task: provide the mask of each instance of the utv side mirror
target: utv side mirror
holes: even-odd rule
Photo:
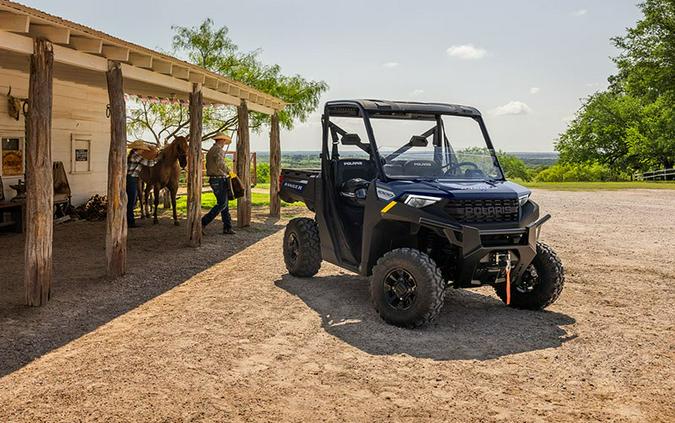
[[[428,145],[428,141],[425,137],[417,135],[413,135],[409,141],[409,145],[412,147],[425,147]]]
[[[343,135],[341,141],[342,145],[353,146],[358,146],[361,144],[361,140],[359,135],[357,134],[352,134],[348,133]]]

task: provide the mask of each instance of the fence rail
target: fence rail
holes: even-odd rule
[[[646,172],[642,173],[636,171],[633,175],[633,180],[642,181],[672,180],[675,180],[675,168],[671,168],[669,169],[664,169]]]

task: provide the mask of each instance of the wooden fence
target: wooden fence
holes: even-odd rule
[[[671,168],[669,169],[664,169],[646,172],[642,173],[636,172],[632,175],[632,179],[638,181],[666,181],[675,180],[675,168]]]

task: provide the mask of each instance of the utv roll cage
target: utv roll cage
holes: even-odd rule
[[[494,147],[481,114],[476,108],[456,104],[389,101],[369,99],[347,100],[329,101],[325,105],[322,121],[323,132],[322,153],[322,159],[328,161],[328,157],[339,158],[338,145],[352,145],[358,147],[372,158],[375,163],[380,179],[386,182],[394,178],[388,177],[383,169],[384,161],[376,159],[379,154],[376,140],[370,119],[390,119],[427,121],[434,122],[434,126],[424,133],[412,137],[409,143],[404,145],[396,151],[388,155],[386,159],[392,159],[403,153],[414,146],[416,141],[433,136],[433,145],[439,146],[442,141],[447,146],[446,154],[452,150],[446,134],[441,116],[445,115],[470,118],[477,122],[489,153],[495,166],[501,174],[500,181],[505,181],[504,173],[498,161]],[[358,135],[349,133],[330,120],[330,117],[359,118],[363,120],[368,138],[368,143],[363,143]],[[329,152],[329,142],[331,147]]]

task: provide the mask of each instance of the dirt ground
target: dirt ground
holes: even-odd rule
[[[57,226],[54,250],[57,279],[49,306],[33,309],[21,307],[22,237],[0,236],[2,275],[0,282],[0,421],[399,421],[674,421],[675,357],[675,191],[627,191],[571,192],[535,191],[534,198],[555,217],[544,228],[542,238],[557,250],[567,269],[567,282],[561,298],[546,312],[515,311],[504,306],[489,289],[449,292],[444,310],[435,324],[423,330],[406,330],[385,325],[370,307],[365,280],[326,263],[313,280],[287,276],[280,251],[284,221],[266,220],[262,210],[255,217],[255,225],[228,238],[217,233],[218,226],[210,227],[201,250],[184,248],[185,226],[176,228],[166,219],[157,226],[147,225],[130,233],[130,274],[114,282],[103,279],[103,223],[74,223]],[[285,219],[303,210],[285,208]]]

